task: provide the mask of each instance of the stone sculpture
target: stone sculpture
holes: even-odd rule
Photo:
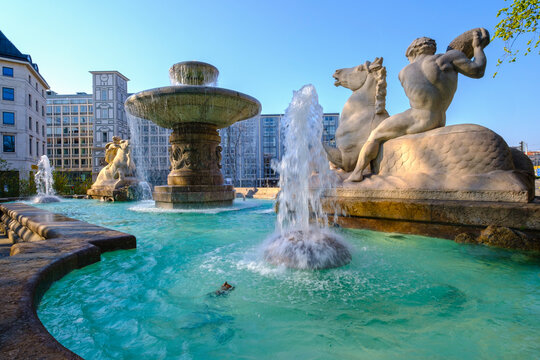
[[[95,182],[87,192],[88,195],[94,198],[122,201],[131,200],[138,200],[140,197],[139,181],[135,178],[135,165],[131,157],[131,149],[129,140],[122,140],[121,138],[114,136],[113,141],[106,144],[105,149],[105,160],[107,164],[99,173]]]
[[[490,42],[487,30],[479,28],[468,31],[454,40],[445,54],[436,54],[436,41],[424,37],[414,40],[407,50],[406,55],[410,62],[398,75],[412,108],[390,117],[384,109],[385,91],[380,91],[377,98],[373,90],[360,92],[363,88],[370,89],[370,70],[382,66],[382,58],[355,68],[338,70],[334,75],[336,86],[342,85],[355,91],[345,105],[336,135],[337,150],[326,148],[331,165],[339,170],[340,177],[348,188],[378,192],[383,197],[426,198],[510,201],[527,201],[534,197],[534,182],[528,161],[523,155],[512,151],[500,136],[488,129],[477,125],[457,125],[446,127],[446,112],[456,92],[458,73],[474,78],[482,78],[487,61],[483,49]],[[364,179],[364,171],[371,163],[371,174]],[[379,84],[385,84],[385,80],[379,79]],[[357,153],[356,164],[351,165]]]
[[[120,182],[124,180],[126,176],[134,176],[135,166],[131,158],[131,152],[129,140],[123,140],[118,137],[114,136],[112,142],[107,143],[105,147],[106,151],[105,156],[105,160],[107,164],[99,173],[96,181],[93,185],[101,185],[112,182]]]
[[[342,86],[350,89],[354,92],[347,101],[342,111],[339,126],[336,132],[336,141],[337,149],[325,146],[331,163],[347,172],[353,171],[356,165],[360,151],[371,132],[385,119],[389,117],[385,107],[386,85],[386,68],[382,66],[383,58],[377,58],[372,62],[367,61],[355,67],[336,70],[333,76],[336,80],[334,86]]]

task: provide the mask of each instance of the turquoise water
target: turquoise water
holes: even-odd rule
[[[260,259],[260,244],[274,231],[275,219],[271,202],[254,200],[235,203],[234,207],[218,213],[177,212],[173,213],[153,211],[150,203],[103,203],[87,200],[69,200],[61,203],[41,204],[37,206],[72,217],[136,235],[138,249],[104,254],[101,262],[73,272],[54,284],[45,295],[38,309],[38,315],[50,333],[64,345],[86,359],[496,359],[534,359],[540,357],[540,261],[521,253],[456,243],[447,240],[345,229],[338,229],[353,249],[353,261],[343,268],[321,271],[293,271],[266,265]],[[226,296],[212,296],[225,280],[237,287]]]

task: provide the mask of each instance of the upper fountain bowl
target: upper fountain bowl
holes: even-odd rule
[[[214,125],[218,128],[223,128],[231,125],[238,121],[244,120],[258,115],[261,110],[261,105],[258,100],[250,96],[236,91],[210,86],[204,86],[216,82],[219,72],[214,66],[201,62],[189,61],[175,64],[170,69],[171,82],[182,86],[170,86],[147,90],[135,94],[129,97],[125,103],[126,110],[132,115],[149,120],[162,127],[172,129],[184,123],[204,123]]]
[[[187,61],[174,64],[169,70],[169,74],[172,85],[185,85],[208,86],[216,85],[219,72],[215,66],[207,63],[196,61]]]

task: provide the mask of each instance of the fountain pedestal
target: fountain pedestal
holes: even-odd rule
[[[171,82],[179,85],[147,90],[130,96],[126,101],[126,108],[131,114],[151,121],[162,127],[173,129],[170,139],[170,155],[171,171],[168,176],[167,185],[154,187],[153,197],[157,207],[168,208],[199,208],[231,205],[235,197],[232,185],[225,185],[221,169],[221,149],[218,129],[232,125],[236,122],[256,116],[260,113],[261,105],[256,99],[238,92],[206,85],[215,83],[219,71],[210,64],[198,62],[184,62],[173,65],[170,69]]]
[[[170,157],[171,169],[166,186],[155,186],[153,196],[157,206],[165,208],[208,207],[228,205],[232,204],[235,196],[233,186],[225,185],[221,171],[221,153],[220,138],[216,125],[201,123],[185,123],[175,125],[169,140],[171,145],[170,150]]]

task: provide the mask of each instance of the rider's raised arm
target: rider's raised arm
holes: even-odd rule
[[[482,47],[476,46],[474,49],[474,56],[473,60],[469,60],[462,52],[455,50],[450,51],[452,52],[456,52],[455,57],[452,62],[456,71],[465,75],[472,78],[479,78],[483,77],[485,71],[486,65],[486,57]]]

